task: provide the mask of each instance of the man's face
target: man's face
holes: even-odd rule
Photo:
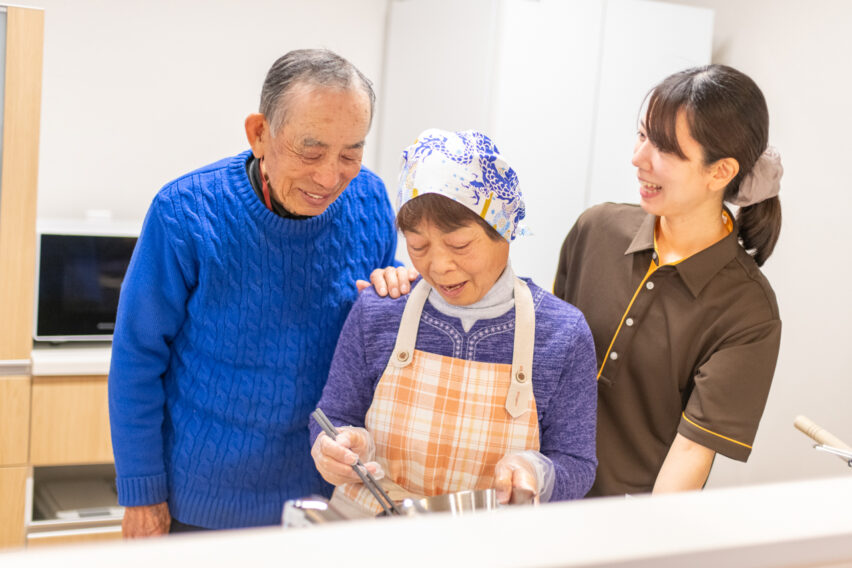
[[[367,94],[356,87],[347,90],[309,86],[297,86],[290,95],[286,120],[273,138],[268,122],[264,121],[263,132],[254,150],[255,156],[263,158],[262,169],[269,179],[270,190],[275,199],[290,213],[309,216],[320,215],[344,190],[360,170],[365,139],[370,125],[370,103]]]

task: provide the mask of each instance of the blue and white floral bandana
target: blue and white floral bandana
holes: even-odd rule
[[[426,193],[439,193],[467,207],[488,223],[505,239],[510,242],[527,231],[521,222],[525,215],[525,207],[516,172],[506,162],[488,136],[476,131],[449,132],[437,129],[430,129],[421,133],[412,145],[403,151],[400,177],[398,186],[397,211],[409,200]]]

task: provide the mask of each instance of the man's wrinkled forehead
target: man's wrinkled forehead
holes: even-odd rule
[[[298,99],[304,97],[310,97],[319,92],[325,91],[348,92],[362,96],[367,104],[368,111],[370,115],[368,124],[372,125],[373,111],[368,93],[361,88],[358,83],[354,81],[346,87],[329,86],[313,82],[309,80],[303,80],[293,85],[284,92],[278,101],[274,115],[269,122],[275,132],[289,123],[295,118],[293,106]]]

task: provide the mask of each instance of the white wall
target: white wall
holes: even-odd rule
[[[87,209],[110,209],[118,219],[140,220],[158,187],[181,173],[247,147],[242,126],[245,115],[256,110],[261,83],[268,67],[277,56],[295,47],[326,46],[348,57],[381,87],[386,0],[171,1],[27,0],[21,3],[46,8],[46,25],[39,184],[39,217],[82,216]],[[847,406],[852,399],[849,364],[852,312],[845,293],[852,276],[848,247],[852,240],[852,194],[848,171],[848,134],[852,129],[848,103],[852,98],[852,77],[848,72],[848,58],[852,50],[852,4],[844,0],[682,0],[678,3],[715,9],[714,61],[733,65],[752,75],[767,95],[772,122],[770,139],[782,151],[786,170],[781,197],[786,221],[776,252],[764,268],[777,293],[784,325],[780,358],[772,392],[750,462],[745,465],[718,458],[709,486],[846,474],[846,467],[836,458],[816,453],[791,424],[795,414],[805,414],[852,443],[852,420]],[[375,136],[382,124],[375,123],[364,163],[375,166]]]
[[[243,0],[179,0],[116,1],[104,0],[24,0],[18,4],[45,8],[45,39],[38,204],[38,218],[83,217],[88,209],[110,209],[115,219],[141,220],[158,188],[184,172],[248,148],[243,126],[246,115],[257,110],[262,82],[272,61],[293,48],[326,47],[346,56],[380,87],[386,0]],[[373,134],[368,140],[365,163],[371,165]]]
[[[560,0],[469,0],[461,4],[453,0],[391,0],[385,61],[379,174],[395,197],[401,149],[427,126],[451,130],[478,128],[489,134],[518,175],[526,204],[526,223],[533,233],[513,242],[511,256],[515,271],[548,288],[553,284],[560,246],[573,221],[589,205],[602,201],[637,200],[635,172],[628,159],[634,143],[639,107],[648,90],[662,78],[687,66],[709,63],[712,40],[712,11],[644,0],[586,0],[577,3]],[[405,246],[401,243],[398,258],[405,258]]]
[[[716,15],[713,61],[737,67],[752,76],[766,95],[770,113],[770,142],[781,150],[785,171],[780,194],[785,222],[776,251],[763,267],[778,297],[783,326],[781,350],[772,390],[750,461],[745,465],[718,459],[709,486],[718,486],[820,476],[849,475],[848,468],[838,459],[812,450],[810,441],[791,426],[795,415],[803,413],[845,441],[852,444],[852,379],[849,356],[852,339],[852,307],[848,300],[852,266],[849,261],[852,242],[852,188],[849,171],[849,138],[852,126],[849,102],[852,98],[852,76],[849,72],[849,58],[852,53],[852,4],[844,0],[814,0],[807,2],[788,0],[684,0],[677,3],[714,8]]]

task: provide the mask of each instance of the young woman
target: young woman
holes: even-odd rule
[[[639,130],[632,162],[637,169],[640,206],[604,204],[583,212],[563,243],[555,285],[555,294],[580,308],[589,321],[597,351],[599,398],[597,445],[600,463],[591,495],[676,491],[703,487],[716,452],[743,462],[748,458],[771,383],[779,347],[781,327],[775,295],[759,268],[771,254],[780,231],[781,215],[777,194],[782,171],[778,154],[768,147],[768,112],[762,92],[748,76],[727,66],[712,65],[687,70],[668,77],[652,91]],[[723,203],[740,206],[736,218]]]
[[[476,132],[454,133],[428,129],[403,155],[397,224],[404,234],[412,263],[422,276],[410,294],[395,300],[380,298],[373,290],[362,293],[350,313],[342,331],[319,406],[342,432],[334,442],[312,423],[313,455],[318,471],[336,487],[334,501],[373,513],[381,511],[350,466],[359,458],[371,471],[384,473],[384,483],[392,498],[435,495],[470,489],[497,488],[499,502],[508,502],[517,488],[538,496],[541,501],[580,498],[591,488],[595,470],[594,437],[596,396],[594,349],[591,334],[580,312],[527,280],[516,278],[508,262],[510,242],[520,233],[524,207],[516,175],[486,136]]]
[[[685,70],[668,77],[652,90],[639,130],[633,160],[637,173],[640,205],[601,204],[583,213],[563,243],[554,294],[578,307],[586,317],[595,340],[599,382],[597,449],[599,465],[591,495],[678,491],[703,487],[716,452],[741,461],[748,458],[772,380],[780,342],[781,324],[774,292],[759,268],[771,254],[780,232],[781,214],[778,192],[782,169],[778,153],[768,146],[768,111],[762,92],[750,78],[729,66],[712,65]],[[379,293],[405,294],[408,275],[404,269],[374,270],[370,280]],[[736,217],[724,206],[725,202],[739,207]]]

